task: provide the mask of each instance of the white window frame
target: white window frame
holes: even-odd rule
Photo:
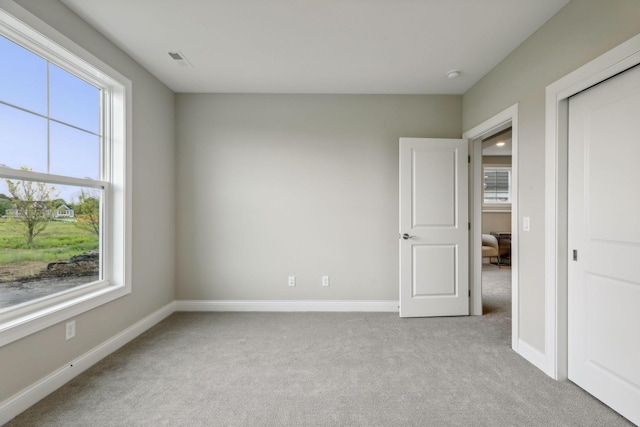
[[[52,63],[75,74],[102,90],[103,152],[104,181],[91,181],[2,167],[0,171],[4,178],[21,179],[51,183],[94,187],[103,190],[103,230],[101,240],[102,276],[100,280],[49,296],[0,310],[0,347],[121,297],[131,293],[131,181],[131,99],[132,85],[130,80],[33,15],[14,3],[0,0],[0,34],[41,56]]]
[[[500,212],[511,211],[513,197],[512,174],[512,166],[503,164],[483,164],[482,167],[483,180],[482,181],[482,202],[483,212],[493,212],[498,211]],[[489,203],[485,202],[484,191],[484,179],[485,169],[504,169],[509,171],[509,202]]]

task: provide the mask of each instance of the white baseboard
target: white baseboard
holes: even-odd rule
[[[135,324],[82,355],[11,397],[0,404],[0,425],[4,424],[78,375],[102,359],[120,348],[170,315],[175,311],[175,302],[171,302]]]
[[[176,300],[175,311],[198,311],[221,312],[398,312],[399,301],[395,300],[372,300],[368,301],[340,300],[327,300],[323,301],[303,300],[212,300],[205,301],[196,300]]]
[[[520,339],[518,342],[516,352],[539,369],[544,372],[546,372],[547,360],[546,355],[530,345]]]

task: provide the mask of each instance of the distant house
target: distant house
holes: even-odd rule
[[[18,209],[15,206],[11,208],[6,210],[5,213],[5,217],[10,218],[15,218],[20,216],[20,213]]]
[[[51,215],[53,219],[59,219],[74,218],[75,214],[73,209],[70,208],[66,205],[62,205],[53,211],[52,215]],[[18,218],[23,215],[16,206],[6,210],[5,215],[8,218]],[[45,210],[46,213],[49,210]]]
[[[60,205],[53,213],[53,218],[73,218],[74,216],[74,210],[65,205]]]

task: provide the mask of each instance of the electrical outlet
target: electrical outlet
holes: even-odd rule
[[[74,320],[67,323],[66,324],[65,332],[66,340],[68,340],[74,337],[75,337],[75,333],[76,327],[75,320]]]
[[[296,283],[296,279],[295,276],[288,276],[288,286],[291,287],[295,287]]]
[[[330,279],[329,276],[322,276],[322,286],[324,287],[328,287],[330,283]]]

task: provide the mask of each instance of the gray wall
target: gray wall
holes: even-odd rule
[[[132,80],[134,89],[133,205],[133,294],[77,317],[77,338],[65,342],[62,323],[0,348],[0,402],[21,390],[173,300],[178,299],[346,299],[397,300],[398,140],[400,136],[455,137],[517,102],[519,103],[520,215],[532,217],[532,232],[520,233],[520,338],[543,352],[544,348],[544,87],[640,31],[640,3],[636,0],[574,0],[462,97],[456,96],[175,95],[135,62],[62,5],[54,0],[17,0],[23,6]],[[296,274],[299,286],[288,289],[285,276]],[[332,276],[330,288],[320,287],[320,275]]]
[[[492,232],[497,232],[504,231],[511,232],[511,212],[482,212],[482,234],[489,234]]]
[[[485,165],[511,165],[512,161],[512,156],[508,155],[509,156],[483,156],[482,159],[482,164]]]
[[[175,238],[174,94],[125,54],[57,1],[34,1],[22,0],[18,3],[133,81],[133,278],[131,294],[76,317],[76,338],[65,342],[64,324],[59,324],[0,348],[0,403],[18,392],[174,300],[175,286],[174,252]]]
[[[640,32],[640,0],[573,0],[463,96],[463,129],[470,129],[517,102],[519,106],[519,215],[531,217],[531,232],[520,232],[519,260],[520,274],[520,329],[519,334],[521,339],[541,352],[545,352],[544,317],[544,201],[545,87],[591,60]]]
[[[248,95],[178,94],[176,103],[177,131],[178,215],[177,298],[208,300],[398,300],[398,137],[461,137],[461,96]],[[287,275],[297,275],[297,287],[287,287]],[[321,275],[331,275],[331,287],[321,287]]]

